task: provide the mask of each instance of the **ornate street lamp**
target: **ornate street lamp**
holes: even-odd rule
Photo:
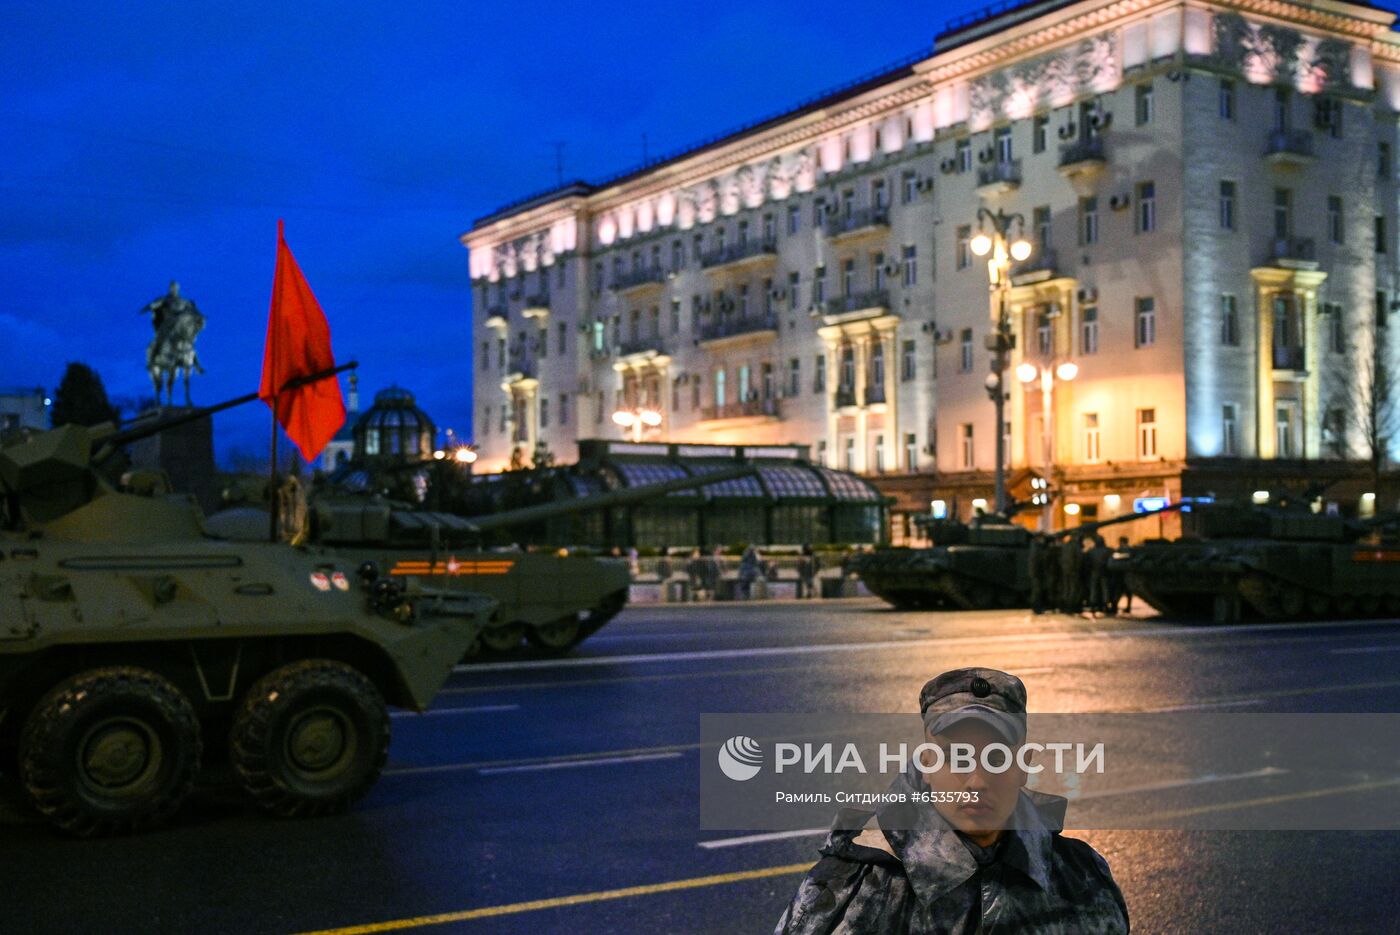
[[[659,427],[663,420],[662,414],[656,410],[644,407],[637,409],[628,409],[615,411],[612,415],[612,421],[619,426],[631,432],[633,442],[640,442],[645,429]]]
[[[1042,398],[1042,461],[1046,492],[1043,501],[1043,511],[1042,530],[1048,532],[1053,530],[1053,498],[1049,484],[1054,468],[1056,454],[1055,448],[1053,394],[1055,381],[1070,382],[1077,377],[1079,368],[1075,362],[1066,360],[1055,365],[1047,364],[1041,367],[1028,361],[1020,364],[1016,369],[1017,376],[1029,391],[1031,384],[1039,380]],[[1077,506],[1075,511],[1066,511],[1072,515],[1077,514]]]
[[[986,381],[987,392],[994,404],[996,449],[994,502],[996,511],[1001,514],[1007,509],[1006,474],[1005,404],[1007,395],[1004,378],[1009,354],[1014,344],[1006,298],[1010,285],[1010,269],[1012,261],[1021,262],[1029,258],[1033,246],[1024,237],[1024,217],[1018,213],[1009,215],[1001,208],[994,213],[980,206],[977,213],[978,231],[968,244],[972,253],[980,257],[986,256],[989,282],[990,310],[993,329],[987,340],[987,347],[993,354],[990,374]],[[1013,222],[1017,227],[1015,239],[1008,239]],[[984,230],[984,224],[990,224],[990,232]]]

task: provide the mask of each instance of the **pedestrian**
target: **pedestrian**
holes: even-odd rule
[[[1042,534],[1032,534],[1030,539],[1027,562],[1027,572],[1030,583],[1030,602],[1033,613],[1037,615],[1044,613],[1046,606],[1046,597],[1043,566],[1046,560],[1047,544]]]
[[[1060,608],[1062,612],[1076,615],[1081,612],[1083,600],[1081,584],[1082,558],[1082,538],[1072,534],[1065,537],[1059,548]]]
[[[1122,609],[1125,614],[1132,613],[1132,593],[1127,584],[1124,564],[1129,556],[1129,539],[1125,536],[1119,536],[1118,546],[1113,555],[1114,561],[1110,563],[1111,606],[1113,614],[1117,612],[1120,599],[1126,601]]]
[[[1109,607],[1108,567],[1111,552],[1102,536],[1095,533],[1087,558],[1088,574],[1088,602],[1091,612],[1108,613]]]
[[[702,555],[701,550],[697,547],[692,550],[689,560],[686,564],[686,570],[692,600],[699,601],[702,593],[708,592],[708,564]]]
[[[762,575],[762,560],[756,547],[751,545],[745,549],[741,559],[738,574],[738,587],[740,600],[751,600],[753,583]]]
[[[627,558],[630,576],[634,581],[640,577],[640,566],[638,550],[634,547],[627,549]]]
[[[712,601],[719,598],[718,590],[725,571],[725,566],[722,547],[715,546],[707,562],[707,587]]]
[[[796,592],[797,598],[816,598],[816,578],[818,571],[816,556],[810,544],[803,544],[797,567],[798,577]]]
[[[927,759],[906,766],[875,810],[843,809],[819,851],[822,857],[805,878],[778,923],[774,935],[849,935],[1013,932],[1118,935],[1129,931],[1128,909],[1106,861],[1087,842],[1062,835],[1066,799],[1026,789],[1027,773],[1021,765],[992,772],[984,765],[965,772],[934,768]],[[926,683],[919,696],[927,743],[946,749],[949,744],[969,744],[974,763],[984,763],[983,749],[1020,750],[1026,739],[1026,690],[1020,679],[999,670],[976,668],[947,671]],[[972,793],[980,807],[958,805],[957,797]],[[930,792],[950,799],[929,803]]]
[[[658,557],[655,568],[659,581],[665,584],[671,577],[673,573],[673,568],[669,556],[669,549],[666,545],[659,548]]]

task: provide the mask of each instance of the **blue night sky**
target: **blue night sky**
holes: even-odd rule
[[[395,383],[409,387],[442,428],[470,431],[470,302],[467,254],[456,239],[479,214],[556,183],[553,141],[566,141],[564,178],[598,179],[642,160],[644,133],[652,157],[776,111],[929,46],[945,20],[981,4],[865,1],[858,8],[827,0],[744,3],[721,0],[698,8],[662,3],[137,3],[8,3],[0,45],[0,385],[55,386],[68,359],[86,361],[100,372],[112,397],[133,400],[152,395],[143,362],[151,321],[137,312],[175,277],[209,320],[198,349],[208,374],[195,382],[195,402],[206,403],[257,389],[279,218],[286,218],[288,241],[329,318],[338,361],[360,360],[362,407],[374,390]],[[238,452],[265,458],[267,409],[252,405],[217,417],[218,457],[225,463]]]

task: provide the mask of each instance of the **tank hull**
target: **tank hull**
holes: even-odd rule
[[[1029,547],[961,544],[920,549],[888,549],[864,555],[855,569],[869,590],[899,610],[924,609],[970,610],[1025,607],[1030,605]]]

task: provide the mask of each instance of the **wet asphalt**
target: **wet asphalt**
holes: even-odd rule
[[[395,716],[389,768],[373,792],[350,814],[305,822],[265,818],[225,789],[204,791],[171,828],[136,837],[83,842],[57,837],[28,813],[12,785],[0,788],[0,933],[287,933],[331,929],[482,933],[719,933],[771,931],[821,839],[808,835],[741,841],[746,832],[701,831],[697,803],[701,712],[907,712],[916,710],[918,688],[934,673],[964,665],[989,665],[1023,675],[1034,711],[1238,710],[1265,712],[1400,712],[1400,623],[1213,628],[1140,617],[1096,620],[1005,611],[964,613],[894,612],[873,599],[675,607],[633,606],[567,659],[519,659],[457,670],[428,714]],[[1123,890],[1137,932],[1400,932],[1400,832],[1089,831],[1077,833],[1105,854]],[[1242,802],[1262,792],[1245,779],[1237,785]]]

